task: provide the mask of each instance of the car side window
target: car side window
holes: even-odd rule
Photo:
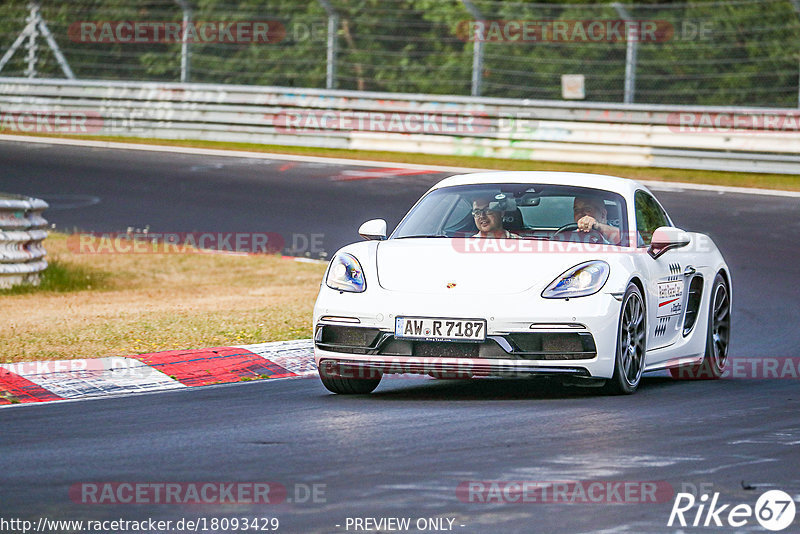
[[[649,246],[653,233],[658,227],[665,226],[671,226],[668,218],[666,214],[654,198],[645,192],[640,190],[635,193],[635,201],[636,223],[638,238],[638,246]]]
[[[474,233],[477,229],[474,224],[474,220],[471,213],[472,206],[470,202],[464,197],[459,196],[450,209],[450,212],[444,223],[443,229],[448,236],[454,233]]]

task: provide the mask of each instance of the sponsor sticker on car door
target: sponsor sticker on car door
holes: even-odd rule
[[[658,285],[658,304],[657,317],[663,317],[681,314],[683,301],[682,294],[683,292],[684,280],[679,281],[661,282]]]

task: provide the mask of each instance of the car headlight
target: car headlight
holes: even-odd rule
[[[598,260],[581,263],[570,269],[555,279],[542,293],[542,298],[566,298],[586,296],[596,293],[603,287],[609,276],[610,269],[608,263]]]
[[[363,272],[360,264],[356,258],[350,254],[346,253],[340,253],[335,256],[332,261],[326,279],[326,285],[331,288],[337,290],[351,292],[363,292],[366,288]]]

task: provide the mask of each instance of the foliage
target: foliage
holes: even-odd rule
[[[797,107],[800,60],[800,14],[790,0],[723,0],[692,2],[649,0],[624,5],[634,20],[660,22],[673,32],[657,42],[638,42],[635,101],[645,103],[744,105]],[[355,90],[470,95],[474,44],[462,28],[474,17],[460,0],[329,0],[337,16],[335,88]],[[189,0],[192,21],[266,21],[283,26],[286,35],[269,43],[190,43],[190,81],[199,82],[324,88],[326,84],[328,14],[319,0]],[[623,99],[627,46],[624,41],[566,42],[543,41],[503,42],[492,40],[483,44],[482,96],[561,99],[561,75],[584,74],[588,101],[619,102]],[[98,44],[70,39],[69,28],[80,21],[181,21],[182,12],[176,0],[75,0],[68,2],[41,0],[42,13],[77,77],[85,79],[180,81],[181,71],[181,42]],[[547,2],[472,0],[486,21],[614,21],[623,17],[610,3],[567,0]],[[27,1],[13,0],[0,4],[0,50],[7,50],[25,25]],[[40,77],[62,77],[61,70],[44,40],[39,38],[37,71]],[[27,64],[24,44],[2,71],[3,75],[24,76]]]

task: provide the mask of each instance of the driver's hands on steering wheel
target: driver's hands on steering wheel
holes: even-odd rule
[[[577,221],[577,231],[588,232],[592,231],[597,223],[596,219],[590,215],[586,215],[582,217]]]

